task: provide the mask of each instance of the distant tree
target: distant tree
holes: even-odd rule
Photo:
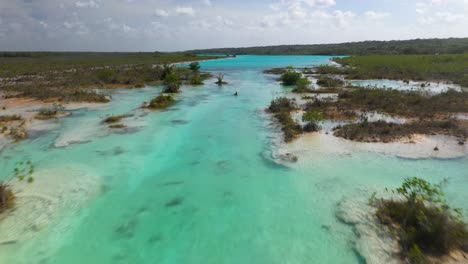
[[[199,72],[199,71],[201,67],[199,63],[197,62],[193,62],[189,64],[189,67],[191,71],[195,73]]]
[[[164,83],[166,86],[165,92],[168,93],[178,93],[181,85],[182,83],[179,76],[173,71],[172,72],[168,74],[164,80]]]
[[[219,73],[216,78],[217,78],[217,80],[216,84],[221,85],[226,84],[228,83],[224,82],[224,74],[220,73]]]

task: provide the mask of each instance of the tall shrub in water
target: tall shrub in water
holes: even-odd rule
[[[164,83],[166,86],[165,92],[168,93],[178,93],[182,82],[181,81],[179,77],[175,72],[170,72],[172,73],[168,74],[164,80]]]

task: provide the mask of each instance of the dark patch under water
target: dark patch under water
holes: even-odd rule
[[[170,182],[165,182],[158,185],[160,186],[171,186],[184,184],[184,181],[168,181]]]
[[[158,234],[153,235],[147,240],[149,244],[153,244],[162,240],[162,235],[158,233]]]
[[[97,153],[104,156],[117,156],[125,153],[127,151],[124,148],[120,147],[115,147],[115,148],[108,150],[103,151],[99,150],[96,151],[96,153]]]
[[[178,206],[182,204],[184,200],[185,199],[181,197],[177,197],[175,198],[174,198],[169,201],[165,204],[165,207],[174,207]]]
[[[190,123],[188,122],[190,121],[176,119],[175,120],[171,120],[171,123],[175,125],[182,125]]]
[[[135,232],[135,230],[138,224],[138,221],[135,219],[131,219],[130,221],[126,222],[119,226],[115,229],[115,234],[116,234],[118,238],[125,239],[129,239],[133,237]]]

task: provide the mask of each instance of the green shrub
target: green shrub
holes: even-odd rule
[[[197,73],[198,73],[201,67],[199,63],[197,62],[193,62],[189,64],[189,67],[192,72]]]
[[[415,243],[408,254],[408,258],[410,262],[410,263],[417,264],[428,264],[430,263],[428,257],[424,255],[422,251],[420,249]]]
[[[377,207],[376,215],[382,224],[386,225],[397,235],[402,251],[403,256],[407,258],[413,263],[425,263],[426,255],[440,256],[449,254],[453,250],[461,249],[468,242],[468,232],[467,227],[463,220],[463,217],[458,209],[452,209],[445,201],[441,184],[432,184],[420,178],[413,177],[405,179],[401,186],[391,191],[402,199],[372,199],[371,204]]]
[[[118,82],[118,78],[119,76],[114,70],[110,69],[105,69],[101,70],[98,70],[96,73],[97,79],[101,82],[107,84],[113,84]]]
[[[132,116],[130,115],[119,115],[115,116],[110,116],[104,119],[103,122],[105,123],[112,124],[110,123],[115,123],[119,122],[123,119]]]
[[[284,135],[284,138],[285,142],[290,142],[295,139],[298,135],[302,133],[302,129],[300,125],[295,122],[292,118],[289,112],[283,111],[280,112],[275,114],[276,119],[278,120],[282,127],[282,131]]]
[[[178,93],[182,82],[181,81],[179,77],[175,72],[170,72],[166,77],[164,81],[164,83],[166,86],[165,92],[168,93]]]
[[[362,122],[335,127],[335,136],[342,137],[351,140],[366,142],[390,142],[400,138],[406,137],[415,134],[443,134],[458,137],[464,141],[468,133],[455,120],[437,121],[425,121],[409,122],[402,124],[392,123],[388,123],[384,121],[368,122],[365,120]]]
[[[276,113],[284,111],[290,112],[291,111],[297,109],[297,107],[296,103],[292,100],[285,97],[281,97],[274,99],[270,104],[270,105],[268,109],[271,112]]]
[[[292,92],[299,93],[307,93],[311,92],[311,89],[309,87],[309,85],[312,83],[305,77],[299,79],[296,84],[296,88],[293,89]]]
[[[228,83],[224,81],[224,74],[220,73],[216,76],[217,80],[216,84],[220,85],[220,86],[224,84],[226,84]]]
[[[162,109],[166,108],[171,105],[175,103],[175,101],[173,97],[169,95],[159,95],[151,100],[147,107],[151,109]]]
[[[13,207],[14,206],[15,198],[14,194],[7,184],[3,183],[0,182],[0,213],[4,211]]]
[[[317,111],[309,111],[305,113],[304,113],[302,117],[302,119],[303,121],[316,122],[324,121],[325,120],[325,116],[324,116],[323,112]]]
[[[321,75],[317,81],[317,84],[323,86],[330,88],[333,87],[341,87],[344,85],[344,81],[339,79],[326,76],[322,75],[322,77]]]
[[[288,67],[286,71],[281,77],[282,84],[287,86],[296,85],[299,80],[301,79],[302,75],[302,73],[294,70],[294,68],[290,67]]]
[[[304,126],[303,130],[306,132],[315,132],[320,131],[321,128],[319,124],[317,123],[319,122],[314,121],[310,121]]]
[[[203,85],[203,82],[199,74],[197,73],[193,75],[190,79],[190,84],[193,85]]]

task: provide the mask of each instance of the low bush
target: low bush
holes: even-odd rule
[[[284,111],[289,112],[293,110],[297,109],[297,107],[296,103],[292,100],[285,97],[280,97],[275,99],[271,102],[269,107],[268,110],[273,113],[278,113]]]
[[[14,206],[15,198],[14,194],[7,184],[3,183],[0,183],[0,213],[1,213],[6,210],[11,208]]]
[[[193,85],[203,85],[203,82],[199,74],[197,73],[198,74],[194,74],[190,79],[190,84]]]
[[[439,121],[420,121],[401,124],[393,123],[388,123],[384,121],[371,122],[363,121],[363,122],[348,124],[336,127],[334,131],[336,136],[351,140],[363,142],[390,142],[400,138],[407,137],[413,134],[443,134],[458,137],[464,141],[466,137],[466,132],[455,120]]]
[[[344,81],[340,79],[334,78],[327,76],[321,75],[317,81],[317,83],[318,85],[330,88],[334,88],[341,87],[344,85]]]
[[[173,97],[169,95],[159,95],[151,100],[149,104],[148,103],[147,108],[154,109],[162,109],[166,108],[171,105],[175,103],[175,101]]]
[[[220,73],[216,76],[217,80],[216,84],[220,86],[228,83],[224,81],[224,74]]]
[[[298,135],[302,133],[302,127],[293,120],[289,112],[285,111],[281,111],[281,112],[275,114],[275,118],[278,120],[282,127],[282,131],[284,135],[284,138],[285,142],[290,142],[295,139]]]
[[[24,119],[19,115],[3,115],[1,116],[0,117],[0,122],[5,122],[16,121],[20,121]]]
[[[371,200],[371,204],[377,208],[376,215],[382,224],[387,225],[397,237],[401,248],[402,255],[411,263],[425,263],[428,255],[437,257],[449,254],[452,250],[464,250],[464,245],[468,244],[468,230],[461,214],[460,210],[451,208],[445,201],[441,184],[432,184],[420,178],[412,177],[414,178],[407,178],[400,187],[391,192],[399,198],[391,199],[376,199],[375,194]]]
[[[130,115],[119,115],[115,116],[110,116],[104,119],[103,122],[105,123],[112,124],[110,123],[115,123],[119,122],[123,119],[132,116]]]
[[[296,85],[298,81],[302,78],[302,73],[297,71],[292,67],[288,67],[286,70],[286,72],[282,74],[281,78],[282,84],[287,86]]]

